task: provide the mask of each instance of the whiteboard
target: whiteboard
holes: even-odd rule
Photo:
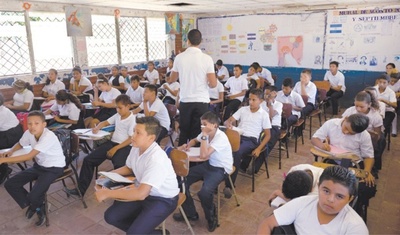
[[[353,70],[378,71],[385,71],[385,67],[387,63],[395,63],[396,67],[400,66],[400,46],[399,42],[400,36],[400,8],[388,8],[383,10],[375,9],[358,10],[328,11],[327,14],[326,40],[324,67],[328,69],[330,61],[334,60],[340,62],[340,69]]]
[[[198,24],[198,29],[202,32],[203,40],[200,46],[203,51],[211,56],[215,61],[221,59],[226,64],[236,64],[249,65],[254,62],[258,62],[263,66],[296,67],[318,68],[321,69],[323,65],[323,54],[326,13],[291,14],[256,15],[236,16],[213,18],[199,18],[197,22]]]

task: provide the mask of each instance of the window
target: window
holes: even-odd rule
[[[145,18],[124,17],[120,17],[119,21],[120,33],[120,40],[122,63],[128,63],[146,61],[146,49],[145,26]]]
[[[165,32],[165,19],[163,18],[147,18],[147,22],[148,42],[148,51],[149,55],[148,56],[149,60],[164,59],[168,58],[167,57],[166,46],[167,36]]]

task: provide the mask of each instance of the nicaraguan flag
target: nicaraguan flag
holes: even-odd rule
[[[247,40],[256,40],[256,33],[248,33],[247,36]]]
[[[341,33],[342,33],[342,24],[330,24],[330,34]]]

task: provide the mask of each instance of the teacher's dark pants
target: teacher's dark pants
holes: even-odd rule
[[[184,144],[188,142],[187,141],[192,139],[196,137],[200,134],[201,130],[201,126],[200,117],[208,111],[209,103],[191,102],[180,102],[179,108],[180,114],[180,118],[179,122],[180,126],[179,147]]]
[[[114,201],[113,205],[108,208],[105,213],[104,216],[106,222],[124,231],[128,234],[149,234],[153,232],[155,228],[159,225],[177,208],[178,196],[171,198],[165,198],[153,196],[149,196],[142,201],[123,202],[119,201]]]

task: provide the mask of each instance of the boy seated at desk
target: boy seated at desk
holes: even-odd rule
[[[307,97],[307,102],[301,111],[302,111],[302,115],[304,119],[311,114],[311,113],[315,108],[315,101],[317,92],[317,88],[316,86],[311,80],[312,71],[309,69],[304,69],[301,73],[300,77],[300,81],[295,84],[293,91],[294,91],[299,94],[303,97],[303,96]]]
[[[245,173],[251,161],[251,157],[247,155],[250,154],[257,157],[256,165],[259,160],[262,163],[267,156],[266,151],[261,152],[265,147],[270,139],[271,122],[268,113],[259,106],[263,100],[263,91],[260,89],[251,89],[249,97],[249,106],[242,107],[227,120],[225,122],[225,126],[228,128],[232,128],[234,122],[239,121],[239,125],[238,127],[243,133],[240,140],[240,147],[238,151],[233,153],[235,171],[231,176],[234,185],[239,169]],[[232,197],[231,188],[235,186],[230,184],[229,180],[226,180],[226,186],[224,190],[224,194],[226,198]],[[259,144],[259,138],[262,131],[264,135],[263,139]]]
[[[351,208],[349,204],[357,194],[357,180],[354,174],[349,170],[340,166],[332,166],[325,169],[319,178],[318,191],[318,195],[303,196],[292,200],[274,211],[274,213],[263,221],[259,226],[257,234],[271,234],[274,227],[293,224],[295,229],[295,233],[300,235],[305,234],[369,234],[368,229],[361,217]]]
[[[115,169],[124,166],[130,150],[131,150],[130,141],[135,124],[135,116],[130,111],[130,101],[128,95],[119,95],[116,99],[116,106],[117,113],[105,121],[101,122],[92,129],[92,133],[97,133],[102,128],[111,125],[115,125],[115,130],[111,139],[98,147],[84,158],[78,181],[78,185],[79,189],[71,189],[66,189],[67,193],[74,195],[79,195],[79,190],[82,195],[84,195],[89,187],[93,177],[94,169],[107,159],[111,160]]]
[[[158,85],[160,85],[159,72],[155,69],[155,65],[154,62],[150,61],[148,63],[148,68],[145,72],[143,76],[143,78],[149,81],[149,84]]]
[[[251,64],[248,70],[247,76],[247,80],[250,82],[252,80],[254,80],[256,83],[256,87],[252,87],[255,88],[261,88],[261,81],[259,77],[256,72],[257,68],[256,65],[252,64],[252,66]]]
[[[159,144],[164,137],[168,134],[168,130],[170,127],[171,123],[168,111],[162,101],[158,98],[157,93],[157,86],[153,84],[149,84],[145,86],[145,90],[143,96],[143,102],[137,108],[132,111],[133,114],[136,114],[144,110],[145,116],[153,116],[160,121],[161,126],[161,130],[159,135],[156,141]]]
[[[46,214],[44,202],[46,193],[53,181],[63,174],[65,163],[65,158],[62,147],[55,134],[46,128],[46,123],[44,114],[39,111],[33,111],[28,114],[28,129],[23,135],[21,139],[8,151],[0,155],[0,164],[5,163],[19,163],[35,159],[33,166],[18,173],[7,181],[5,185],[6,190],[22,209],[28,207],[25,215],[28,220],[36,213],[39,216],[35,226],[42,226],[46,221]],[[31,145],[32,149],[29,153],[15,157],[11,157],[13,153],[25,146]],[[35,182],[30,192],[25,189],[24,185],[35,180]]]
[[[170,73],[167,73],[166,75],[165,82],[162,86],[166,91],[166,93],[162,101],[163,101],[164,104],[170,104],[175,105],[177,98],[178,92],[179,94],[180,84],[177,82],[172,82],[170,78]]]
[[[385,75],[382,75],[378,77],[377,82],[378,84],[374,87],[377,91],[379,101],[383,102],[386,106],[385,111],[385,116],[383,120],[384,132],[385,137],[388,135],[390,135],[389,131],[396,114],[395,115],[395,110],[397,107],[397,100],[395,92],[390,88],[387,86],[389,85],[388,80],[387,80]]]
[[[131,105],[131,109],[138,107],[143,101],[143,98],[144,88],[140,86],[140,79],[138,75],[133,75],[135,76],[131,77],[130,84],[130,86],[126,92],[126,95],[128,95],[132,104]]]
[[[257,74],[262,82],[263,84],[262,88],[264,88],[266,86],[274,86],[275,84],[275,82],[270,71],[268,69],[261,67],[259,63],[257,62],[253,62],[253,64],[251,64],[256,66],[256,70]]]
[[[136,126],[132,138],[132,148],[126,161],[126,165],[113,171],[123,176],[129,176],[134,175],[139,184],[138,186],[129,186],[121,189],[113,190],[104,188],[100,189],[95,192],[96,197],[99,202],[109,199],[115,199],[114,203],[105,211],[104,217],[106,222],[122,230],[128,234],[155,234],[155,228],[163,222],[177,207],[179,190],[177,179],[171,161],[166,154],[155,141],[160,132],[161,127],[158,120],[153,117],[136,118]]]
[[[198,220],[199,216],[197,212],[189,189],[192,184],[197,182],[203,179],[203,185],[201,189],[197,194],[198,195],[208,223],[208,231],[213,232],[216,228],[218,224],[216,208],[213,202],[214,194],[218,186],[224,179],[226,174],[231,173],[233,161],[231,146],[226,134],[219,129],[219,117],[214,113],[209,111],[201,116],[202,132],[194,139],[193,139],[187,144],[182,145],[178,149],[184,151],[200,143],[200,159],[204,160],[204,163],[191,167],[188,175],[186,178],[186,199],[182,206],[189,220]],[[177,213],[172,216],[177,221],[185,221],[181,213]]]

